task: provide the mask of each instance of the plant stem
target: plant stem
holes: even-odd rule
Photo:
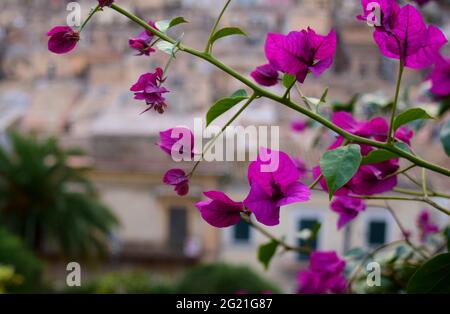
[[[227,1],[222,9],[213,26],[210,33],[206,47],[204,51],[205,53],[209,54],[211,53],[212,45],[211,41],[212,37],[215,33],[217,29],[218,25],[226,10],[231,2],[231,0],[227,0]]]
[[[425,259],[426,259],[430,258],[418,247],[417,247],[410,241],[409,236],[407,231],[404,227],[400,220],[393,209],[386,200],[385,202],[386,206],[386,208],[394,219],[396,223],[401,231],[407,244],[415,251]]]
[[[292,88],[296,85],[297,81],[296,79],[290,84],[292,85],[288,86],[283,96],[283,99],[287,99],[290,98],[290,92]]]
[[[202,152],[201,159],[197,161],[194,165],[192,171],[188,174],[188,178],[192,176],[199,165],[202,160],[203,162],[204,156],[209,149],[215,142],[221,134],[225,131],[227,127],[231,125],[239,116],[257,97],[257,95],[253,94],[241,108],[222,128],[220,132],[209,142],[208,143],[205,148]]]
[[[311,250],[307,248],[302,247],[298,247],[292,246],[288,244],[284,241],[276,237],[259,225],[253,222],[248,214],[242,212],[241,216],[243,220],[253,228],[258,231],[266,237],[271,240],[277,243],[281,246],[287,251],[294,251],[307,254],[311,253]]]
[[[399,73],[398,76],[395,95],[392,111],[391,115],[390,124],[387,143],[392,145],[394,142],[394,124],[399,98],[401,86],[402,78],[404,70],[404,58],[400,57]]]
[[[92,9],[88,16],[81,26],[79,31],[81,34],[81,32],[87,24],[91,19],[95,13],[96,13],[100,10],[100,6],[98,5],[93,9]]]
[[[250,88],[261,97],[264,97],[272,100],[296,111],[314,120],[340,135],[351,142],[368,145],[373,147],[385,149],[398,155],[412,162],[418,166],[426,168],[433,171],[450,177],[450,169],[445,168],[422,159],[395,146],[385,143],[364,138],[350,133],[337,126],[329,120],[312,111],[302,107],[288,99],[284,99],[281,97],[268,91],[224,64],[209,54],[190,48],[180,44],[178,49],[202,59],[210,63],[225,72]],[[174,44],[177,42],[165,34],[153,28],[141,19],[123,9],[115,4],[110,7],[119,13],[125,16],[163,40]]]
[[[427,180],[426,176],[426,172],[425,168],[422,168],[422,188],[423,194],[425,198],[428,198]]]
[[[351,195],[351,197],[356,198],[370,200],[387,200],[406,201],[419,202],[426,203],[432,206],[445,214],[450,216],[450,210],[445,208],[428,198],[423,197],[409,198],[405,197],[389,196],[367,196]]]
[[[322,180],[323,176],[323,174],[320,174],[318,178],[309,186],[309,190],[310,188],[311,190],[315,188],[320,181]]]

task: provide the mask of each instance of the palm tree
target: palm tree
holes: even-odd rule
[[[71,157],[82,154],[79,150],[62,150],[55,138],[40,140],[33,136],[26,136],[11,132],[8,136],[8,148],[0,147],[0,222],[12,232],[23,238],[30,247],[38,251],[42,249],[43,241],[49,241],[57,246],[60,252],[68,256],[76,256],[94,253],[104,253],[106,241],[111,229],[117,225],[117,220],[107,207],[103,205],[97,200],[95,190],[90,181],[86,179],[82,170],[70,166],[68,162]]]

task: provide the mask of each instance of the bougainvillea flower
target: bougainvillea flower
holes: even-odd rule
[[[226,195],[220,191],[210,191],[203,194],[211,200],[197,202],[196,206],[199,210],[203,219],[208,223],[213,226],[219,228],[223,228],[231,226],[237,224],[241,219],[241,212],[243,212],[243,202],[236,202],[232,200]]]
[[[333,211],[339,214],[339,218],[337,224],[337,228],[340,229],[348,223],[357,217],[359,213],[365,210],[366,206],[363,200],[356,198],[344,196],[338,196],[331,202],[330,206]]]
[[[265,45],[265,51],[266,57],[271,65],[278,71],[296,76],[298,82],[303,83],[308,73],[311,72],[318,76],[320,75],[332,65],[334,55],[336,48],[336,33],[333,29],[327,36],[317,35],[313,29],[309,28],[307,30],[297,31],[293,31],[286,35],[282,34],[272,33],[268,34]]]
[[[429,211],[425,210],[424,210],[422,211],[421,211],[417,218],[416,224],[419,229],[420,233],[420,238],[422,242],[425,242],[429,235],[437,233],[440,231],[439,226],[433,223],[431,220]]]
[[[430,92],[438,98],[442,98],[450,96],[450,58],[446,58],[440,57],[435,65],[433,70],[429,76],[432,86]]]
[[[392,190],[397,184],[397,176],[389,176],[399,170],[398,160],[390,160],[384,162],[361,166],[355,175],[346,186],[355,194],[360,195],[372,195],[384,193]]]
[[[110,7],[114,2],[114,0],[98,0],[99,6],[102,8],[106,6],[106,7]]]
[[[244,201],[244,205],[253,213],[258,221],[268,226],[273,226],[279,224],[280,207],[290,204],[300,202],[309,201],[311,193],[308,187],[299,182],[300,174],[296,166],[290,157],[285,152],[272,151],[269,149],[261,148],[257,160],[251,163],[248,169],[248,178],[251,188],[250,192]],[[271,156],[271,158],[278,158],[278,168],[270,172],[264,172],[264,168],[273,161],[262,157],[263,156]]]
[[[174,157],[175,153],[181,157],[194,157],[194,136],[192,132],[188,128],[180,127],[176,127],[160,132],[160,141],[158,145],[161,149],[163,151],[170,156]]]
[[[132,38],[129,39],[129,46],[133,49],[138,51],[138,55],[144,55],[148,56],[152,53],[156,51],[152,46],[152,41],[154,37],[154,36],[150,31],[146,30],[142,32],[136,37]],[[152,21],[148,21],[149,25],[156,29],[156,24]]]
[[[163,75],[163,71],[161,68],[157,68],[154,73],[148,73],[141,75],[137,82],[129,89],[134,92],[135,97],[134,98],[138,100],[144,100],[149,107],[143,112],[145,112],[153,108],[159,113],[162,114],[167,106],[165,99],[162,95],[165,93],[170,92],[165,88],[160,86],[163,81],[164,83]]]
[[[439,57],[439,52],[448,40],[440,29],[432,25],[426,25],[419,10],[413,6],[409,4],[399,8],[397,4],[393,1],[376,1],[380,5],[382,21],[380,27],[375,27],[374,35],[374,39],[383,55],[389,58],[399,59],[403,59],[406,67],[414,68],[418,69],[430,66],[436,62]],[[373,1],[362,0],[364,14],[358,18],[363,19],[371,13],[367,9],[367,5]]]
[[[356,121],[351,114],[347,112],[335,112],[332,117],[332,122],[337,126],[345,130],[350,133],[363,137],[373,139],[379,141],[386,141],[387,139],[389,129],[389,125],[386,119],[382,117],[376,117],[367,121]],[[403,125],[395,132],[395,138],[408,144],[409,145],[414,133],[413,131]],[[329,147],[329,149],[334,149],[342,145],[343,139],[340,135],[334,144]],[[361,154],[366,155],[374,148],[366,145],[361,145]]]
[[[295,132],[300,133],[307,129],[308,127],[308,122],[304,120],[298,119],[296,120],[291,122],[291,130]]]
[[[58,54],[64,54],[69,52],[74,49],[77,43],[80,39],[79,31],[75,30],[68,26],[54,26],[46,35],[50,37],[48,43],[48,49],[52,52]]]
[[[169,169],[171,170],[167,171],[163,178],[163,182],[164,184],[174,186],[175,188],[176,193],[180,196],[185,196],[189,191],[189,180],[185,172],[181,169]]]
[[[302,271],[298,274],[299,289],[299,293],[308,294],[341,293],[345,291],[346,287],[346,280],[343,274],[346,265],[345,261],[339,258],[335,251],[326,252],[315,251],[311,253],[310,260],[310,264],[308,270]]]
[[[379,30],[383,31],[387,31],[391,30],[396,20],[398,14],[400,10],[400,6],[398,4],[396,0],[361,0],[361,4],[363,9],[363,14],[357,16],[358,19],[362,21],[368,21],[372,23]],[[376,9],[380,8],[379,9],[380,16],[376,16]],[[379,18],[381,20],[373,20]]]
[[[302,180],[308,177],[308,170],[306,165],[304,161],[298,158],[292,158],[292,160],[294,163],[299,173],[300,179]]]
[[[279,81],[279,74],[277,70],[271,65],[269,64],[265,64],[267,65],[258,66],[251,74],[252,78],[259,84],[263,86],[267,86],[268,87],[276,85]]]

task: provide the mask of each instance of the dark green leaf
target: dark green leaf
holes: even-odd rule
[[[338,103],[340,102],[333,103],[332,108],[333,112],[337,112],[342,111],[351,112],[351,114],[354,110],[354,107],[359,98],[359,94],[355,94],[348,103]]]
[[[370,164],[383,162],[394,158],[398,158],[398,155],[392,152],[382,149],[378,149],[380,150],[375,150],[370,152],[367,156],[363,157],[362,164]]]
[[[426,111],[420,108],[411,108],[397,116],[394,121],[394,130],[396,130],[403,125],[404,125],[410,122],[421,119],[433,119],[433,117],[429,115]]]
[[[171,20],[164,20],[156,22],[155,24],[158,30],[165,33],[166,32],[171,28],[177,25],[184,23],[188,23],[188,21],[182,17],[180,16],[181,17],[177,17]]]
[[[448,226],[444,231],[444,235],[446,239],[447,243],[447,249],[450,253],[450,226]]]
[[[247,36],[247,34],[238,28],[236,27],[227,27],[219,30],[217,32],[213,34],[210,41],[211,45],[216,41],[221,38],[234,35],[240,35]]]
[[[171,20],[169,24],[169,28],[171,28],[177,25],[185,23],[186,23],[190,22],[183,17],[179,16],[180,17],[177,17]]]
[[[329,196],[330,200],[336,191],[347,183],[356,173],[361,163],[362,159],[359,145],[353,144],[341,147],[334,150],[328,151],[323,155],[320,161],[320,165],[321,171],[326,180],[329,191]]]
[[[263,265],[266,270],[268,269],[271,260],[275,254],[278,247],[279,243],[273,240],[271,242],[261,245],[258,250],[258,259]]]
[[[286,88],[290,88],[295,81],[296,81],[296,77],[292,75],[288,74],[284,74],[283,77],[283,86]]]
[[[448,157],[449,155],[450,157],[450,120],[442,127],[440,135],[441,141],[441,142]]]
[[[442,293],[446,294],[450,293],[450,253],[444,253],[446,254],[441,254],[434,257],[419,268],[414,274],[408,283],[407,292],[411,294],[426,293]]]
[[[206,116],[206,120],[207,126],[218,117],[239,103],[244,100],[248,98],[248,96],[245,90],[238,90],[229,97],[221,99],[214,104],[208,111]]]

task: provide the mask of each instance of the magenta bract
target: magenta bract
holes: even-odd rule
[[[336,33],[333,29],[327,36],[317,35],[313,29],[309,28],[306,30],[290,32],[288,35],[273,33],[268,34],[265,45],[265,51],[266,57],[270,63],[277,71],[296,76],[298,82],[303,83],[308,73],[313,72],[316,76],[320,75],[332,65],[334,55],[336,48]]]
[[[46,35],[50,37],[48,43],[48,49],[52,52],[58,54],[64,54],[69,52],[74,49],[77,43],[80,39],[79,32],[75,30],[68,26],[54,26]]]
[[[241,219],[241,212],[243,212],[243,202],[236,202],[232,200],[226,195],[220,191],[210,191],[203,194],[210,199],[206,201],[198,202],[196,205],[200,212],[204,220],[213,226],[219,228],[223,228],[231,226],[237,224]]]

